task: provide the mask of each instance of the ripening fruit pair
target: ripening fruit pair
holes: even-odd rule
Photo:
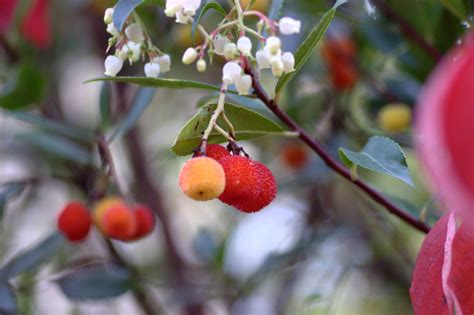
[[[209,144],[206,151],[207,157],[200,156],[193,158],[185,163],[182,168],[179,177],[179,184],[183,192],[192,199],[199,201],[204,201],[218,198],[223,202],[234,207],[243,212],[255,212],[260,210],[272,202],[276,195],[277,191],[277,187],[275,179],[270,170],[264,165],[258,162],[242,156],[231,155],[225,148],[219,145]]]
[[[131,209],[124,203],[122,199],[115,197],[107,197],[97,203],[94,208],[92,217],[88,208],[80,202],[73,201],[67,204],[58,217],[57,224],[58,228],[69,241],[74,242],[80,242],[86,239],[89,233],[92,224],[93,222],[103,234],[110,238],[125,241],[134,241],[142,238],[151,233],[155,226],[155,218],[152,212],[148,207],[141,205],[136,205]]]

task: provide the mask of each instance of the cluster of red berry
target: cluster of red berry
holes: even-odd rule
[[[129,207],[120,197],[108,197],[101,200],[95,204],[92,213],[83,203],[75,201],[68,203],[64,208],[58,217],[57,224],[58,228],[69,241],[74,242],[79,242],[86,239],[90,231],[92,224],[94,224],[102,234],[112,239],[124,241],[136,241],[146,236],[152,232],[155,226],[155,218],[153,213],[148,207],[139,204]]]
[[[182,168],[179,177],[179,184],[183,192],[189,197],[195,200],[202,201],[209,200],[217,198],[223,202],[236,208],[241,211],[249,213],[258,211],[265,207],[273,201],[276,196],[277,190],[277,185],[274,177],[272,173],[266,166],[261,163],[239,155],[231,155],[227,149],[221,145],[211,144],[206,147],[206,156],[197,156],[186,162]]]

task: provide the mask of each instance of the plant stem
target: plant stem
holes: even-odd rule
[[[247,62],[245,71],[252,76],[253,86],[256,95],[277,117],[293,131],[297,132],[299,135],[299,139],[312,149],[325,163],[331,169],[354,184],[367,194],[371,199],[386,208],[389,212],[398,217],[415,228],[426,233],[430,230],[429,226],[417,218],[413,217],[397,206],[387,198],[360,179],[353,179],[350,170],[334,159],[329,154],[318,141],[314,139],[297,124],[289,115],[282,111],[277,102],[269,98],[266,92],[260,83],[253,70]]]

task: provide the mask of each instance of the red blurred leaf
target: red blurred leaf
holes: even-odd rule
[[[17,0],[0,0],[0,34],[1,34],[5,33],[8,29],[12,21],[15,9],[17,4]]]
[[[448,307],[447,300],[444,293],[442,281],[442,270],[445,263],[445,246],[448,229],[449,215],[445,215],[437,223],[428,234],[422,246],[418,256],[413,276],[410,294],[414,309],[415,315],[442,315],[455,314]],[[447,285],[452,292],[452,298],[458,300],[462,313],[457,311],[456,315],[469,314],[473,314],[474,310],[474,237],[468,228],[468,225],[464,224],[459,228],[454,237],[451,250],[451,254],[450,269],[447,263]]]
[[[448,208],[461,215],[463,220],[474,227],[474,164],[472,160],[474,153],[474,108],[473,104],[474,94],[474,33],[467,36],[463,44],[450,52],[436,68],[425,87],[419,100],[418,125],[418,144],[424,164],[428,170],[434,185]]]
[[[51,22],[49,12],[49,0],[34,0],[23,20],[22,25],[21,31],[23,36],[35,46],[40,49],[46,49],[51,45],[52,39]]]

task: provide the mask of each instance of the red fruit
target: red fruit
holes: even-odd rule
[[[255,192],[251,194],[246,198],[243,198],[233,206],[237,207],[236,208],[244,212],[255,212],[259,211],[270,204],[275,198],[278,190],[277,186],[276,181],[270,169],[263,164],[257,161],[253,161],[253,169],[256,174],[258,179],[256,185],[252,186]]]
[[[226,182],[224,192],[219,197],[220,200],[226,204],[233,205],[239,202],[243,198],[249,198],[252,194],[256,194],[257,190],[257,186],[258,175],[255,171],[254,167],[255,163],[246,157],[240,156],[231,156],[222,158],[219,162],[224,169]]]
[[[329,72],[331,77],[332,83],[336,89],[343,90],[352,88],[358,80],[358,71],[355,64],[356,48],[353,41],[349,38],[342,38],[338,39],[330,39],[324,42],[322,49],[322,55],[328,66]]]
[[[70,242],[79,242],[85,239],[89,232],[92,223],[91,220],[90,214],[86,206],[79,202],[69,202],[62,211],[57,220],[57,224],[58,228]]]
[[[293,169],[299,169],[303,167],[308,161],[308,154],[304,146],[297,142],[292,142],[283,146],[281,153],[283,161],[286,165]]]
[[[135,207],[134,214],[137,225],[136,231],[133,237],[133,240],[137,240],[146,236],[152,232],[155,226],[155,217],[151,209],[143,205],[136,205]]]
[[[17,0],[1,0],[0,3],[0,34],[5,33],[8,29],[12,21],[14,14],[15,9],[17,5]]]
[[[52,41],[50,16],[49,15],[49,0],[34,0],[27,13],[23,20],[21,30],[23,36],[35,46],[40,49],[45,49],[49,47]]]
[[[106,209],[101,217],[102,221],[100,225],[102,229],[104,234],[112,238],[120,240],[125,241],[131,240],[134,236],[137,230],[137,222],[136,218],[134,214],[126,205],[122,204],[118,204]]]
[[[224,147],[220,145],[216,144],[208,144],[206,147],[206,156],[218,161],[222,158],[230,156],[230,152]],[[200,156],[199,152],[196,156]]]

